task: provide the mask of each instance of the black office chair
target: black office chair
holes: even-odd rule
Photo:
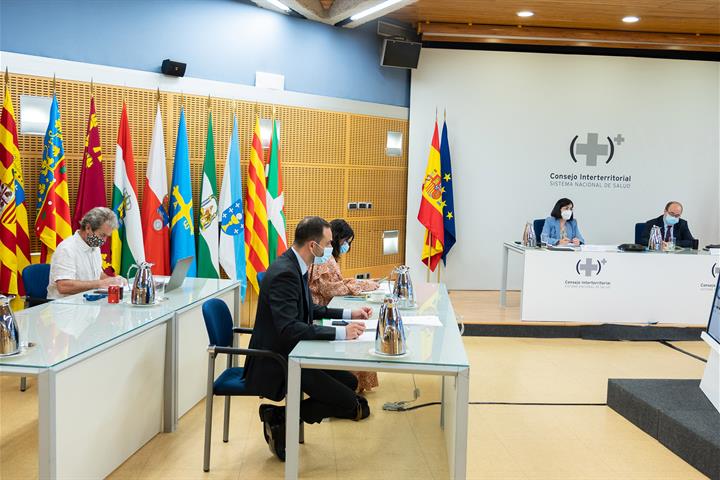
[[[535,219],[533,222],[533,229],[535,233],[536,237],[537,244],[540,245],[541,241],[541,234],[544,227],[545,219]]]
[[[203,470],[208,473],[210,458],[213,400],[214,396],[225,396],[224,409],[223,442],[228,442],[229,432],[230,400],[232,396],[261,396],[248,387],[243,376],[243,367],[232,367],[232,359],[234,355],[240,355],[270,358],[276,360],[282,367],[287,385],[287,360],[280,355],[268,350],[233,348],[233,334],[252,334],[252,328],[233,327],[232,319],[228,306],[221,299],[211,299],[203,304],[202,311],[210,343],[208,350],[209,355],[208,364],[204,453]],[[218,354],[227,354],[227,369],[215,380],[215,360]],[[300,428],[300,443],[304,443],[304,429],[301,421]]]
[[[50,264],[32,264],[25,267],[22,272],[22,279],[26,294],[25,299],[25,308],[29,308],[38,305],[52,301],[47,299],[47,289],[49,282]],[[27,381],[26,377],[21,377],[20,382],[20,390],[24,392],[27,388]]]
[[[636,244],[640,244],[641,242],[641,237],[644,231],[646,225],[645,221],[641,223],[637,223],[635,224],[634,235],[634,243]]]

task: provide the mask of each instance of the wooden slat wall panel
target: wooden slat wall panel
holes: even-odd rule
[[[356,236],[352,251],[342,263],[348,273],[387,271],[404,261],[404,246],[407,176],[407,121],[278,105],[274,114],[281,121],[280,140],[289,242],[293,241],[293,232],[298,221],[306,215],[320,215],[327,219],[346,218],[352,223]],[[237,113],[243,180],[245,186],[255,112],[263,118],[272,118],[274,106],[214,97],[208,103],[208,97],[161,92],[160,96],[167,161],[168,182],[170,182],[181,106],[185,108],[191,167],[194,213],[197,222],[201,179],[206,143],[208,104],[213,114],[217,184],[220,189],[231,129],[233,113]],[[132,135],[139,200],[143,200],[145,176],[158,96],[157,91],[99,84],[93,86],[101,138],[107,199],[109,204],[113,181],[117,132],[123,101],[127,104]],[[55,85],[60,107],[67,165],[71,209],[75,206],[89,106],[91,83],[56,79]],[[42,156],[43,137],[21,135],[19,141],[25,182],[30,228],[34,227],[39,167]],[[11,74],[10,85],[18,123],[20,114],[19,95],[52,96],[53,78]],[[385,228],[401,230],[401,253],[386,257],[382,255],[382,232]],[[401,131],[404,136],[404,154],[400,157],[389,157],[384,154],[387,131]],[[373,201],[373,210],[348,212],[346,203],[351,196],[356,201]],[[256,298],[250,289],[243,310],[244,322],[254,311]],[[37,239],[31,235],[33,253],[39,251]],[[4,80],[0,78],[0,88],[4,88]],[[265,150],[264,155],[267,162],[269,153]]]

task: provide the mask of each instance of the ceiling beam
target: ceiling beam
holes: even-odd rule
[[[422,40],[432,42],[475,43],[541,45],[635,49],[690,51],[720,53],[720,35],[703,35],[639,32],[611,30],[572,29],[566,28],[483,25],[448,23],[418,23],[418,33],[422,35]]]

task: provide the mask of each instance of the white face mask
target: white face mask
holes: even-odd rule
[[[568,220],[572,217],[573,214],[572,210],[562,210],[561,213],[562,218],[567,221]]]

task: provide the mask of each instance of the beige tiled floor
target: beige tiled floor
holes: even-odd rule
[[[534,480],[539,479],[691,479],[704,477],[678,457],[607,407],[471,405],[469,414],[468,479]],[[657,343],[465,337],[465,343],[471,364],[471,401],[552,402],[605,402],[607,378],[700,378],[705,364]],[[306,427],[306,443],[301,448],[301,477],[311,479],[378,479],[415,480],[447,478],[447,461],[437,405],[408,412],[386,412],[381,409],[383,402],[411,399],[413,384],[410,375],[380,374],[380,388],[368,395],[373,415],[364,422],[332,421]],[[257,399],[237,399],[233,401],[229,444],[221,443],[222,399],[216,402],[210,474],[202,473],[204,403],[200,403],[181,419],[177,433],[158,435],[109,476],[112,480],[147,479],[281,479],[284,466],[272,457],[263,439],[257,413]],[[35,384],[24,394],[17,391],[18,379],[14,377],[0,378],[0,476],[3,480],[36,478],[37,409]],[[435,377],[418,376],[416,380],[421,392],[420,404],[439,399],[439,384]],[[675,342],[680,347],[706,357],[708,352],[704,342]]]

